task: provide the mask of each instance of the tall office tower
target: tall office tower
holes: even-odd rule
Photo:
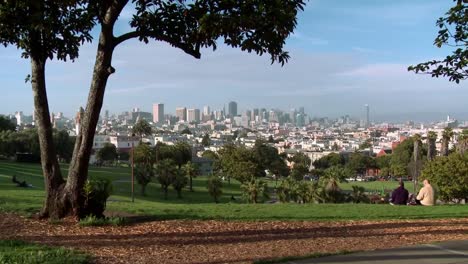
[[[187,121],[190,123],[195,122],[199,122],[200,120],[200,110],[198,109],[187,109]]]
[[[105,110],[105,113],[104,118],[106,121],[109,120],[109,110]]]
[[[179,119],[179,121],[187,121],[187,109],[184,107],[180,107],[176,108],[176,115]]]
[[[210,107],[208,106],[204,106],[203,109],[203,115],[205,116],[209,116],[211,113]]]
[[[263,108],[260,110],[261,114],[261,119],[267,121],[269,121],[269,112],[264,108]]]
[[[254,108],[251,114],[251,120],[254,121],[255,121],[257,116],[259,116],[259,110],[258,108]]]
[[[244,116],[248,118],[249,122],[250,121],[252,120],[251,115],[252,115],[252,111],[251,110],[247,110],[244,112]]]
[[[20,126],[21,126],[23,122],[23,117],[24,119],[23,112],[21,111],[17,111],[19,112],[15,112],[15,116],[17,124],[15,125]]]
[[[156,123],[163,123],[165,119],[164,118],[164,104],[160,103],[156,103],[158,104],[153,104],[153,122]]]
[[[215,120],[219,120],[218,121],[223,119],[223,111],[221,110],[217,110],[213,112],[215,113],[214,114]]]
[[[299,107],[299,113],[304,114],[305,114],[305,108],[303,107]]]
[[[278,116],[276,112],[272,110],[270,110],[269,115],[268,113],[269,119],[267,119],[271,122],[279,122],[279,120]]]
[[[140,108],[136,107],[132,109],[132,112],[140,112]]]
[[[366,119],[365,128],[369,128],[370,127],[370,123],[369,110],[369,105],[367,104],[365,104],[366,112]]]
[[[298,113],[296,116],[296,126],[299,127],[304,127],[305,125],[305,115],[301,113]]]
[[[295,108],[294,108],[290,110],[290,115],[289,113],[290,121],[292,124],[296,124],[297,120],[297,118],[296,118],[298,114]]]
[[[237,103],[233,101],[231,101],[230,103],[229,101],[228,108],[228,115],[231,117],[237,116]]]

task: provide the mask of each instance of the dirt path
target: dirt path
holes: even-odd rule
[[[439,241],[468,239],[468,218],[439,220],[377,221],[315,222],[282,222],[278,221],[262,222],[184,221],[158,221],[143,223],[122,227],[80,227],[70,219],[57,224],[25,218],[10,214],[0,214],[0,239],[11,238],[62,246],[84,250],[96,256],[98,263],[202,263],[207,264],[230,263],[251,263],[255,260],[310,254],[316,252],[335,252],[345,250],[368,250]]]

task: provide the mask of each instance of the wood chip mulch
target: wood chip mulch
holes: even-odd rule
[[[251,263],[256,260],[263,260],[281,257],[306,255],[314,253],[331,253],[345,250],[352,251],[369,250],[427,243],[438,241],[468,239],[468,218],[435,220],[352,221],[334,222],[311,222],[303,221],[291,222],[277,221],[255,222],[205,221],[155,221],[135,224],[122,227],[80,227],[71,218],[54,224],[45,221],[25,218],[14,214],[0,214],[0,239],[17,239],[56,246],[63,246],[84,251],[94,255],[96,263],[193,263],[198,264]]]

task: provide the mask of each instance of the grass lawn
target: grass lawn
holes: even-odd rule
[[[82,253],[59,247],[51,247],[19,241],[9,240],[0,240],[0,263],[34,264],[81,264],[90,263],[90,257]]]
[[[194,180],[194,193],[184,190],[182,199],[176,199],[176,192],[171,189],[168,200],[163,200],[163,194],[158,184],[151,182],[147,188],[147,196],[143,197],[139,193],[139,185],[135,185],[136,195],[134,204],[130,198],[130,168],[102,168],[90,167],[90,176],[107,177],[113,181],[114,194],[108,200],[107,209],[113,211],[122,211],[142,215],[154,216],[159,219],[210,219],[233,220],[335,220],[368,219],[413,219],[463,217],[468,216],[468,206],[463,205],[423,207],[359,204],[242,204],[239,183],[234,181],[229,185],[225,183],[223,189],[223,196],[220,204],[215,204],[206,189],[206,177],[199,177]],[[27,213],[35,213],[40,209],[44,197],[42,172],[39,164],[29,164],[0,161],[0,211]],[[397,182],[356,182],[341,185],[343,189],[351,189],[351,185],[360,185],[372,190],[393,189],[397,186]],[[25,180],[34,186],[33,188],[17,188],[11,181],[11,175],[16,175],[19,180]],[[63,166],[62,172],[66,173],[67,166]],[[407,184],[407,188],[411,189],[412,185]],[[233,195],[235,200],[231,201]]]

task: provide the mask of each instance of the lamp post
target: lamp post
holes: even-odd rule
[[[131,151],[132,151],[131,156],[131,194],[132,204],[134,201],[134,134],[132,134],[131,139],[132,148]]]

